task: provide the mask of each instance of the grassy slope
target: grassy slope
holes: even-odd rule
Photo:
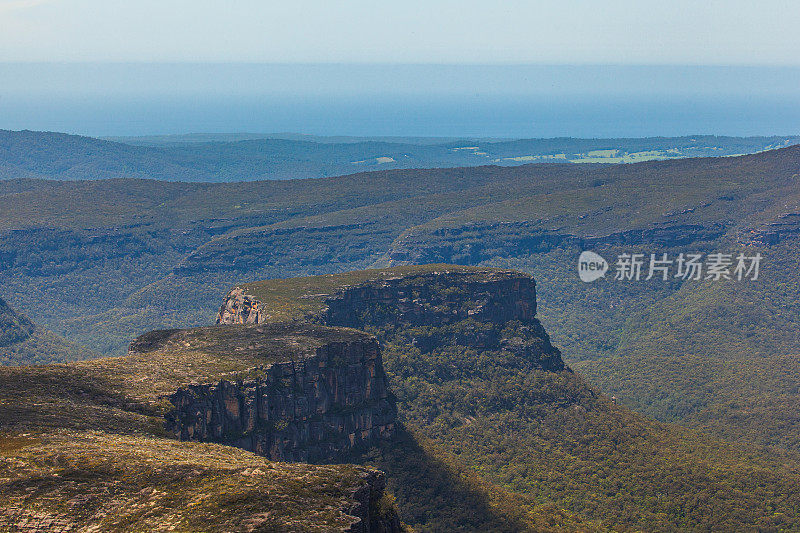
[[[198,531],[213,532],[258,530],[263,531],[338,531],[346,529],[354,520],[342,511],[352,504],[349,496],[360,487],[363,471],[353,467],[271,463],[251,453],[219,445],[187,443],[141,435],[122,435],[98,431],[84,432],[60,431],[54,434],[0,435],[0,492],[5,508],[0,508],[0,526],[26,522],[62,521],[78,528],[95,528],[112,532],[145,531]],[[42,531],[53,527],[44,522]]]
[[[276,325],[250,327],[216,328],[152,333],[140,339],[141,352],[124,358],[110,358],[65,365],[0,368],[0,508],[0,527],[19,522],[62,521],[81,528],[99,528],[105,531],[245,531],[251,526],[260,531],[334,531],[344,529],[354,521],[345,511],[352,505],[352,494],[362,486],[366,470],[346,465],[324,466],[273,463],[248,452],[219,445],[183,443],[167,438],[163,429],[163,415],[168,406],[165,395],[190,382],[212,382],[241,375],[253,376],[253,368],[278,360],[301,357],[323,342],[361,339],[363,334],[349,330],[313,327]]]

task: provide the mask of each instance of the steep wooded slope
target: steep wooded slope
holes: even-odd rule
[[[537,318],[536,292],[532,277],[513,271],[438,265],[423,265],[243,284],[230,292],[217,317],[221,323],[260,322],[291,319],[363,328],[377,335],[385,347],[385,361],[390,386],[398,397],[399,417],[405,428],[398,445],[387,442],[357,459],[385,470],[408,523],[423,530],[476,529],[476,523],[446,498],[435,498],[437,483],[452,495],[450,484],[425,474],[434,460],[444,464],[446,471],[465,474],[480,491],[491,493],[494,486],[511,492],[494,505],[524,525],[526,513],[541,512],[532,502],[545,502],[614,529],[726,531],[798,527],[791,503],[800,497],[796,489],[797,463],[788,456],[777,458],[763,449],[739,447],[672,425],[654,422],[621,407],[596,392],[567,367]]]
[[[12,310],[5,301],[0,298],[0,365],[43,364],[57,362],[62,362],[93,358],[98,356],[87,349],[70,342],[52,333],[37,326],[26,317]]]

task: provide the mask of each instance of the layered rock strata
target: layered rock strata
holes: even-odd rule
[[[368,338],[364,340],[327,343],[316,349],[312,357],[275,363],[257,370],[258,378],[192,385],[178,389],[169,399],[175,408],[168,414],[166,428],[182,440],[219,442],[249,450],[273,460],[309,462],[333,461],[348,450],[391,437],[395,429],[396,410],[394,400],[389,392],[377,342]]]

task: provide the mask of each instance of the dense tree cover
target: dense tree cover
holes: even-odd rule
[[[412,138],[339,140],[269,137],[213,139],[171,137],[115,142],[60,133],[0,130],[0,179],[29,178],[66,179],[151,178],[165,180],[225,182],[260,179],[318,178],[368,170],[469,166],[492,164],[516,165],[520,163],[542,161],[602,161],[614,162],[751,153],[799,142],[799,137],[716,137],[712,136],[630,139],[525,139],[509,141],[466,139],[462,141],[447,139],[437,142]]]
[[[97,357],[87,349],[72,343],[50,332],[37,327],[27,317],[15,312],[0,298],[0,365],[41,364],[72,361]]]
[[[452,333],[459,325],[425,328],[425,333],[438,341],[432,350],[418,349],[419,328],[399,330],[391,321],[368,328],[385,341],[384,359],[391,385],[399,400],[400,414],[409,433],[402,445],[373,450],[365,460],[391,473],[390,480],[406,521],[422,531],[459,530],[517,530],[529,525],[544,503],[569,512],[572,520],[581,517],[594,527],[655,531],[694,530],[699,531],[792,530],[800,526],[800,517],[796,513],[800,492],[797,488],[798,463],[787,458],[775,459],[762,450],[738,448],[689,430],[647,420],[595,393],[575,373],[542,371],[536,357],[500,348],[471,348]],[[530,335],[521,324],[511,322],[503,329],[502,338]],[[471,490],[461,498],[468,510],[447,503],[457,490]],[[366,321],[379,321],[384,314],[376,310],[363,316]],[[476,330],[471,320],[465,320],[460,328]],[[499,518],[513,522],[492,523]],[[491,499],[492,485],[498,494]],[[459,486],[452,477],[464,480]]]
[[[0,347],[0,365],[7,365],[48,364],[82,360],[99,357],[94,353],[82,346],[78,345],[48,331],[36,327],[26,339]]]
[[[5,346],[22,341],[29,337],[34,329],[33,323],[26,317],[17,313],[7,305],[5,301],[0,298],[0,346]]]
[[[555,532],[577,531],[588,532],[612,530],[599,521],[588,519],[552,503],[540,503],[530,495],[510,491],[481,477],[473,469],[466,467],[445,447],[425,437],[420,433],[403,428],[391,443],[384,443],[359,455],[353,455],[349,460],[376,466],[387,473],[387,478],[402,518],[415,531],[481,531],[516,532],[520,531]]]
[[[797,282],[797,242],[789,241],[768,248],[750,249],[749,253],[760,251],[765,255],[759,280],[742,282],[686,282],[671,293],[644,306],[635,305],[618,333],[618,342],[606,357],[575,365],[587,378],[632,407],[662,420],[671,420],[706,429],[724,437],[800,450],[800,411],[798,407],[798,354],[800,350],[800,328],[797,305],[800,287]],[[576,320],[581,311],[575,309]]]

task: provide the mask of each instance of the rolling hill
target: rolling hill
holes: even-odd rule
[[[616,163],[688,157],[737,155],[777,148],[800,142],[800,137],[751,137],[747,138],[703,136],[672,138],[620,139],[573,139],[569,138],[505,140],[398,138],[330,138],[292,135],[274,136],[242,135],[205,135],[146,138],[124,138],[113,141],[60,133],[0,130],[0,179],[37,178],[68,180],[126,178],[147,178],[171,181],[226,182],[267,179],[319,178],[372,170],[453,167],[493,164],[509,166],[535,162]]]

